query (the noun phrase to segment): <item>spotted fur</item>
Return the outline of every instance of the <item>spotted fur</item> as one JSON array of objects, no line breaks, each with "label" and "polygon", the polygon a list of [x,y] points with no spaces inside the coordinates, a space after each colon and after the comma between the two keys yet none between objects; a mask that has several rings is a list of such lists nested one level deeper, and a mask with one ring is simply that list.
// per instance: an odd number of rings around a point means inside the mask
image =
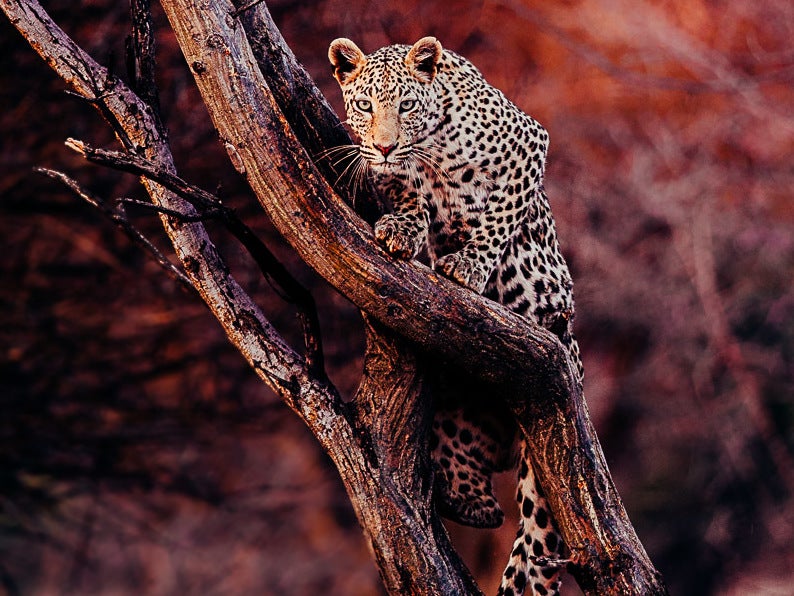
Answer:
[{"label": "spotted fur", "polygon": [[[412,46],[392,45],[366,56],[350,39],[336,39],[331,45],[328,55],[342,89],[349,125],[360,139],[360,144],[332,149],[330,155],[347,164],[346,171],[356,184],[368,175],[393,209],[375,223],[375,238],[390,254],[407,259],[423,255],[440,274],[489,297],[556,333],[583,375],[572,325],[574,309],[570,274],[557,242],[554,223],[542,183],[549,138],[544,128],[488,83],[469,61],[443,48],[435,38],[425,37]],[[491,475],[511,462],[516,425],[480,394],[471,399],[472,389],[439,375],[436,394],[443,396],[434,421],[431,448],[437,472],[436,500],[441,514],[462,523],[482,527],[498,526],[504,517],[492,492]],[[520,511],[519,531],[498,592],[503,595],[558,594],[560,569],[548,561],[558,560],[565,549],[532,470],[531,454],[524,443],[521,449],[517,498]]]}]

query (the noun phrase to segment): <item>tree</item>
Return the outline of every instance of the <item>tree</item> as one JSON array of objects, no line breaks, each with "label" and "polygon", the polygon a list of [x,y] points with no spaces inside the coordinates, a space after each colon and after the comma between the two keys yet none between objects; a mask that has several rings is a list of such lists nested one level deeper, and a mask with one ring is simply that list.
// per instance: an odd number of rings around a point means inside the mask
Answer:
[{"label": "tree", "polygon": [[[149,193],[184,271],[159,261],[200,294],[233,343],[257,373],[307,424],[338,469],[373,550],[389,593],[476,593],[480,592],[453,549],[432,504],[432,473],[426,457],[425,436],[433,410],[423,391],[422,362],[434,357],[471,370],[506,401],[536,453],[535,468],[563,535],[573,554],[569,567],[586,594],[661,594],[667,591],[634,532],[612,482],[584,402],[562,348],[552,334],[413,263],[394,261],[374,245],[369,227],[334,192],[309,155],[341,143],[339,122],[287,49],[262,2],[238,7],[223,1],[200,7],[188,0],[164,1],[163,5],[210,114],[235,168],[244,176],[275,226],[306,262],[361,309],[367,331],[367,349],[361,385],[353,403],[344,403],[323,372],[320,338],[311,298],[242,223],[212,196],[178,179],[166,135],[158,119],[153,50],[146,1],[133,2],[135,33],[131,55],[136,93],[95,61],[66,36],[35,1],[2,1],[7,16],[52,68],[109,121],[124,149],[122,153],[97,150],[73,139],[67,144],[90,160],[137,173]],[[218,216],[249,250],[262,268],[300,308],[304,323],[304,353],[297,352],[281,337],[234,279],[210,239],[201,220]],[[100,205],[63,174],[48,172]],[[119,211],[107,212],[126,227]],[[145,243],[133,228],[126,226],[130,235]]]}]

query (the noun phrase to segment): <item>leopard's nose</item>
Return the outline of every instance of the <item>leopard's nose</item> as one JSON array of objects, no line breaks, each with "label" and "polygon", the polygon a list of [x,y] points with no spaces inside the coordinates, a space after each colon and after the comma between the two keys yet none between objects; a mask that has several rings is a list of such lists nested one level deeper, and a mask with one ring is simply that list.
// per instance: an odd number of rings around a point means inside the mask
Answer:
[{"label": "leopard's nose", "polygon": [[386,145],[374,144],[374,147],[386,158],[394,149],[396,145],[392,144]]}]

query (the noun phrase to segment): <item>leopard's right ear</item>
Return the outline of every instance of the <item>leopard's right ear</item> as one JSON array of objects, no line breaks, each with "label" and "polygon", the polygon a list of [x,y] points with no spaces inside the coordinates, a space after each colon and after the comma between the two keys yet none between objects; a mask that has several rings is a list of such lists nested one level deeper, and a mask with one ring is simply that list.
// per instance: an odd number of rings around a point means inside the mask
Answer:
[{"label": "leopard's right ear", "polygon": [[333,68],[333,74],[342,87],[354,79],[360,72],[363,67],[366,63],[366,56],[358,47],[355,43],[346,38],[337,38],[330,45],[328,53],[329,60]]},{"label": "leopard's right ear", "polygon": [[434,37],[424,37],[415,43],[410,49],[405,59],[405,63],[409,70],[416,78],[424,83],[428,84],[432,83],[438,71],[438,67],[442,54],[443,49],[439,41]]}]

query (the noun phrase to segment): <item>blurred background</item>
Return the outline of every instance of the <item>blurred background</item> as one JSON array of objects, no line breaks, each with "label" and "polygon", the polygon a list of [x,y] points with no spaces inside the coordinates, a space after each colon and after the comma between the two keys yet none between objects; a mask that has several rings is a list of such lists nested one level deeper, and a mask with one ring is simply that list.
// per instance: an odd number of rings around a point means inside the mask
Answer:
[{"label": "blurred background", "polygon": [[[351,37],[366,51],[431,35],[473,61],[490,81],[550,130],[551,146],[546,182],[563,246],[576,282],[577,329],[584,355],[588,403],[612,472],[639,535],[674,594],[789,595],[794,571],[794,289],[794,43],[794,5],[787,0],[570,0],[563,2],[316,1],[267,3],[291,48],[337,109],[342,105],[325,56],[334,37]],[[0,24],[0,268],[0,592],[11,594],[293,594],[365,595],[381,593],[377,572],[336,472],[304,427],[247,368],[198,299],[182,290],[95,210],[31,168],[41,166],[65,170],[102,198],[145,198],[136,178],[88,165],[62,146],[69,135],[102,147],[118,147],[107,126],[90,105],[64,92],[65,87],[3,17]],[[161,102],[181,176],[224,197],[313,291],[319,303],[331,376],[345,396],[353,394],[362,365],[361,325],[356,310],[305,267],[274,233],[223,152],[159,7],[155,5]],[[49,14],[95,58],[125,79],[124,44],[130,27],[125,3],[47,1]],[[512,473],[499,477],[499,493],[509,518],[498,531],[470,530],[449,524],[454,540],[486,592],[494,594],[515,530]],[[300,341],[293,311],[276,297],[235,242],[210,222],[211,232],[240,280],[294,345]],[[134,223],[167,251],[157,218],[130,207]],[[565,594],[579,594],[569,578]]]}]

